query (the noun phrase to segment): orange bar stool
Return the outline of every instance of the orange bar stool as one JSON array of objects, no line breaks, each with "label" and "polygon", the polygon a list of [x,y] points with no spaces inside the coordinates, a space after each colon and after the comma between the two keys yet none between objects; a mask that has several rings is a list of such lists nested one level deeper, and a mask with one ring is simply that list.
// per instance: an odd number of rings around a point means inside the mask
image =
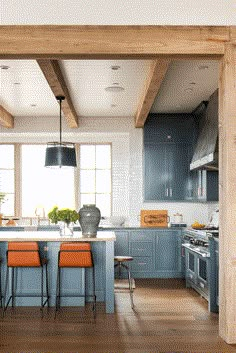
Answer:
[{"label": "orange bar stool", "polygon": [[[93,257],[90,243],[82,242],[71,242],[67,243],[61,243],[60,250],[58,254],[58,266],[57,277],[56,294],[55,317],[57,312],[60,307],[60,301],[61,297],[93,297],[93,308],[94,318],[96,315],[96,306],[95,283],[95,277]],[[61,272],[62,268],[85,268],[83,269],[91,268],[92,272],[93,291],[92,295],[87,295],[86,292],[82,295],[78,294],[72,295],[61,294]]]},{"label": "orange bar stool", "polygon": [[[6,310],[11,300],[13,308],[15,305],[15,297],[41,297],[41,312],[43,317],[43,307],[47,304],[49,308],[49,302],[48,277],[48,273],[47,266],[48,260],[40,257],[39,247],[37,242],[8,242],[7,259],[7,267],[5,287],[4,298],[4,313]],[[21,268],[25,267],[40,268],[41,270],[41,294],[28,295],[26,294],[19,294],[15,293],[16,282],[15,275],[15,269],[20,267]],[[9,278],[9,268],[12,268],[11,287],[11,294],[6,304],[5,305],[7,293]],[[44,295],[44,268],[45,266],[46,288],[46,295]],[[46,300],[43,299],[46,297]]]}]

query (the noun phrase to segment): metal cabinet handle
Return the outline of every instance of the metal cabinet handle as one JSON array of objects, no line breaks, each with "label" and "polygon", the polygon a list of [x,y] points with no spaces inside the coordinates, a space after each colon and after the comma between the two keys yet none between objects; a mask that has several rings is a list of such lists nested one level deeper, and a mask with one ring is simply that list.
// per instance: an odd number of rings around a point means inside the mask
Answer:
[{"label": "metal cabinet handle", "polygon": [[200,281],[200,286],[201,288],[205,288],[205,285],[201,282]]},{"label": "metal cabinet handle", "polygon": [[168,198],[169,194],[169,190],[170,189],[166,188],[166,195]]},{"label": "metal cabinet handle", "polygon": [[170,188],[170,197],[172,197],[172,188]]},{"label": "metal cabinet handle", "polygon": [[140,263],[139,261],[138,265],[146,265],[147,263],[142,262]]}]

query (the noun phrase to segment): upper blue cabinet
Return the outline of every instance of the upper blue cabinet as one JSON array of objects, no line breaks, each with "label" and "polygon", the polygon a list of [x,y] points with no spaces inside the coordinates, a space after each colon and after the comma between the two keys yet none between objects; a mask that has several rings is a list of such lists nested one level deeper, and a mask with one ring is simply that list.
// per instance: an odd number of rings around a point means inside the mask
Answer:
[{"label": "upper blue cabinet", "polygon": [[[211,193],[215,193],[212,200],[217,201],[217,186],[215,183],[212,191],[211,183],[208,186],[210,193],[206,194],[206,189],[201,186],[201,197],[199,190],[200,190],[199,181],[196,175],[196,171],[190,171],[190,165],[198,133],[198,121],[193,114],[151,114],[146,121],[144,128],[144,200],[147,201],[204,201],[211,200]],[[206,180],[210,180],[205,176],[205,171],[203,176]]]}]

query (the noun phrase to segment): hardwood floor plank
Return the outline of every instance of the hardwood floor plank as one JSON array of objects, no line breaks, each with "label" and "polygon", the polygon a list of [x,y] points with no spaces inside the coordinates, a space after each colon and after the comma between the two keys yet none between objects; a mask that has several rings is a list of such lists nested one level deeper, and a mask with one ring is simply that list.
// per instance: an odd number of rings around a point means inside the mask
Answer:
[{"label": "hardwood floor plank", "polygon": [[209,313],[207,309],[207,302],[191,289],[186,289],[183,280],[137,280],[134,295],[135,311],[131,310],[129,293],[116,293],[116,314],[105,314],[105,308],[103,304],[98,303],[96,320],[94,321],[90,304],[84,308],[62,308],[55,321],[53,308],[45,311],[45,316],[41,320],[39,308],[28,307],[26,308],[18,307],[13,310],[9,308],[5,318],[0,320],[0,353],[117,353],[236,353],[236,345],[228,345],[218,336],[218,315]]}]

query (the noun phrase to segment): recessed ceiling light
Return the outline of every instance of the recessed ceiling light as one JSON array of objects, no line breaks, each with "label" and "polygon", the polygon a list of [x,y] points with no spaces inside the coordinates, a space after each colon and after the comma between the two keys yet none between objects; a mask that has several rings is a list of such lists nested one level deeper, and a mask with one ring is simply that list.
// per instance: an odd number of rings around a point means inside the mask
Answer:
[{"label": "recessed ceiling light", "polygon": [[112,109],[113,108],[117,107],[117,104],[111,104]]},{"label": "recessed ceiling light", "polygon": [[196,82],[191,82],[188,84],[192,85],[196,85]]},{"label": "recessed ceiling light", "polygon": [[209,66],[207,65],[200,65],[198,66],[199,70],[205,70],[209,68]]},{"label": "recessed ceiling light", "polygon": [[114,82],[113,85],[119,85],[119,83],[118,82]]},{"label": "recessed ceiling light", "polygon": [[36,107],[38,105],[36,104],[31,104],[30,106],[32,107]]},{"label": "recessed ceiling light", "polygon": [[120,68],[120,66],[116,65],[111,66],[111,69],[114,70],[119,70]]},{"label": "recessed ceiling light", "polygon": [[1,65],[0,68],[3,70],[8,70],[10,67],[6,65]]},{"label": "recessed ceiling light", "polygon": [[20,82],[14,82],[15,85],[20,85]]},{"label": "recessed ceiling light", "polygon": [[120,86],[109,86],[105,88],[105,91],[112,92],[120,92],[124,90],[124,88]]}]

